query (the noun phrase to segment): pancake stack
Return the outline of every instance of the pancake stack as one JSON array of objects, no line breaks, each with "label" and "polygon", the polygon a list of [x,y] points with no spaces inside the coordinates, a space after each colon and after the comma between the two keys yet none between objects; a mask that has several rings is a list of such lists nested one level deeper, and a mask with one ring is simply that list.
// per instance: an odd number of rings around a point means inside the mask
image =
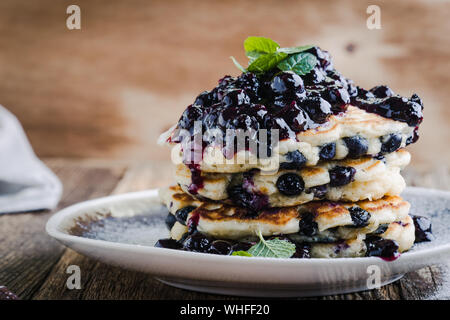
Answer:
[{"label": "pancake stack", "polygon": [[[349,99],[352,89],[349,79],[323,87],[329,97],[338,85],[348,86],[339,91],[341,103],[316,97],[318,84],[307,87],[309,78],[302,79],[291,72],[273,73],[257,77],[246,72],[238,78],[227,77],[219,81],[219,86],[210,92],[203,93],[186,109],[176,127],[162,136],[161,140],[170,144],[175,165],[175,186],[160,190],[160,198],[169,211],[166,223],[170,231],[170,239],[160,239],[156,246],[199,252],[234,255],[260,255],[255,248],[266,244],[270,240],[291,244],[288,251],[279,256],[297,258],[329,258],[379,256],[389,260],[410,249],[416,241],[417,225],[426,239],[432,229],[424,218],[409,217],[410,204],[399,196],[406,186],[400,171],[410,163],[410,155],[404,148],[417,140],[418,123],[409,119],[423,108],[416,95],[408,99],[395,95],[386,87],[377,87],[369,92],[360,88],[354,99]],[[250,148],[233,148],[231,154],[225,145],[203,140],[200,160],[195,162],[187,154],[191,147],[193,139],[182,141],[174,132],[185,128],[193,136],[192,123],[194,119],[214,128],[250,129],[265,124],[267,129],[280,129],[280,138],[264,158]],[[282,99],[291,99],[291,92],[275,99],[274,106],[266,109],[259,104],[250,104],[250,100],[268,101],[267,90],[277,91],[280,80],[286,88],[290,81],[305,82],[306,97],[285,105],[281,111],[272,111]],[[330,104],[332,112],[318,120],[318,111],[310,111],[315,100]],[[249,79],[261,82],[265,76],[268,89],[263,91],[248,87]],[[318,70],[331,77],[337,72],[322,64]],[[263,122],[258,125],[252,120],[265,111]],[[298,126],[299,115],[309,118],[303,126]],[[271,112],[279,118],[271,122],[266,117]],[[301,109],[306,110],[289,118],[285,115]],[[313,52],[319,59],[323,51],[315,47]],[[211,106],[206,101],[205,95],[217,102]],[[263,92],[256,98],[247,92]],[[226,121],[225,114],[234,112],[232,117]],[[305,104],[300,108],[293,102],[298,101]],[[286,125],[280,125],[280,119],[286,120]],[[386,107],[381,103],[390,99]],[[239,104],[243,98],[246,105]]]}]

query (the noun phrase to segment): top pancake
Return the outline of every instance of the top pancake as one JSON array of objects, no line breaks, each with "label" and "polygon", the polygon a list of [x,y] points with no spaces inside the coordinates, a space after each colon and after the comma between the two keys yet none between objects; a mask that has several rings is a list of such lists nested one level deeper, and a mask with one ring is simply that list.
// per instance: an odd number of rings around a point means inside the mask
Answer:
[{"label": "top pancake", "polygon": [[[243,150],[235,153],[233,157],[225,158],[222,151],[222,147],[217,145],[208,145],[203,151],[202,160],[199,164],[202,171],[209,172],[221,172],[226,173],[243,172],[255,168],[265,171],[275,171],[279,169],[279,164],[286,161],[286,154],[297,150],[301,152],[306,159],[306,166],[314,166],[321,160],[319,155],[322,147],[327,144],[334,143],[336,149],[335,156],[326,160],[338,160],[352,157],[344,138],[359,137],[367,144],[367,150],[363,155],[376,155],[382,151],[382,143],[390,134],[396,134],[402,140],[397,149],[405,147],[407,139],[413,135],[414,127],[409,127],[406,123],[386,118],[373,113],[369,113],[359,108],[349,105],[347,110],[344,114],[330,116],[329,121],[317,128],[298,133],[295,139],[286,139],[281,141],[273,149],[271,156],[263,159],[257,157],[254,153]],[[172,160],[177,164],[182,163],[183,155],[182,144],[175,144],[172,153]],[[160,143],[164,143],[173,132],[170,130],[160,137]]]}]

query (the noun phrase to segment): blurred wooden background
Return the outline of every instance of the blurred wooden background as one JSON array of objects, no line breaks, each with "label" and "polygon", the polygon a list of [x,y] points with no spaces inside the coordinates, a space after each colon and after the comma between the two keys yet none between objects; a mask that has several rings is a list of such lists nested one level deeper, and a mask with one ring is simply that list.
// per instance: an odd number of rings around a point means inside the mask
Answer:
[{"label": "blurred wooden background", "polygon": [[[156,146],[157,136],[177,120],[182,110],[203,90],[212,88],[222,75],[239,73],[229,59],[231,55],[244,62],[242,43],[247,35],[265,35],[285,46],[316,44],[331,52],[338,70],[367,88],[379,84],[388,84],[397,92],[406,95],[416,92],[423,98],[426,109],[419,142],[411,148],[414,166],[430,168],[440,166],[446,167],[450,162],[450,108],[447,104],[450,87],[450,3],[446,1],[270,1],[218,1],[196,0],[170,1],[51,1],[1,0],[0,8],[0,102],[20,119],[38,155],[42,157],[106,159],[128,162],[169,159],[169,150]],[[381,6],[382,30],[368,30],[366,26],[366,8],[370,3]],[[74,3],[81,7],[81,30],[67,30],[66,25],[66,7]]]}]

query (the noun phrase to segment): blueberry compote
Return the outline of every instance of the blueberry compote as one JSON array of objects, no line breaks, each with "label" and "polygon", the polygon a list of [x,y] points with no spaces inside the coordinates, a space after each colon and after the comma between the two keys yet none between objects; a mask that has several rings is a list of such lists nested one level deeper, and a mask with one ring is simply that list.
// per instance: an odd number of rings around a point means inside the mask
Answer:
[{"label": "blueberry compote", "polygon": [[[350,102],[351,90],[356,90],[354,86],[334,69],[329,54],[316,46],[307,51],[318,58],[318,64],[307,74],[302,76],[290,71],[281,71],[276,67],[265,73],[257,74],[246,72],[237,77],[226,76],[218,81],[218,85],[210,91],[206,91],[197,96],[193,104],[187,107],[178,123],[178,129],[187,130],[183,133],[171,137],[171,142],[181,142],[192,137],[196,132],[194,121],[201,121],[202,134],[209,130],[219,130],[223,139],[224,155],[228,157],[236,152],[235,139],[226,136],[228,129],[254,130],[254,134],[247,139],[253,139],[259,148],[259,143],[263,143],[256,130],[263,129],[279,129],[279,140],[290,138],[295,139],[296,133],[317,127],[326,122],[329,116],[345,112],[346,106]],[[216,142],[217,136],[213,134],[205,137],[204,146]],[[263,141],[270,141],[270,132],[269,137],[265,137]],[[244,148],[251,149],[247,142]],[[266,154],[270,155],[270,145]]]},{"label": "blueberry compote", "polygon": [[[281,71],[277,67],[260,74],[246,72],[237,77],[226,76],[219,80],[218,85],[210,91],[206,91],[197,96],[192,105],[188,106],[179,120],[177,129],[185,129],[182,135],[178,130],[169,140],[173,142],[191,141],[197,131],[193,122],[198,121],[202,124],[200,134],[212,130],[221,134],[224,155],[229,158],[237,151],[236,140],[232,135],[227,137],[227,130],[241,129],[254,132],[246,138],[244,149],[251,149],[249,140],[254,140],[259,151],[261,142],[269,150],[261,156],[271,156],[271,146],[266,142],[270,140],[270,132],[263,140],[258,133],[258,129],[279,129],[279,140],[290,138],[295,139],[297,133],[319,126],[327,121],[329,116],[338,114],[346,111],[346,106],[350,103],[369,112],[399,121],[406,122],[409,126],[418,127],[422,120],[423,103],[415,93],[409,98],[398,96],[387,86],[377,86],[369,90],[355,86],[351,80],[345,78],[334,68],[330,55],[316,46],[306,51],[316,56],[318,63],[308,74],[301,76],[290,71]],[[217,134],[203,136],[202,148],[217,141]],[[322,156],[325,160],[333,150],[332,145],[323,150]],[[409,139],[408,143],[415,142],[418,137],[416,129],[414,136]]]}]

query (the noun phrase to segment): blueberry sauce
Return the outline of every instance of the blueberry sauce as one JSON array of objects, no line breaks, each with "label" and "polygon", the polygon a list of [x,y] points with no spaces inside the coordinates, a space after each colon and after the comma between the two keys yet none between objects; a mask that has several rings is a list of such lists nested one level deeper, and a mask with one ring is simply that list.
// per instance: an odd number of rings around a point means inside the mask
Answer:
[{"label": "blueberry sauce", "polygon": [[191,183],[188,188],[189,193],[193,194],[193,195],[197,194],[199,189],[203,188],[204,184],[203,178],[201,175],[200,165],[198,164],[193,164],[191,163],[187,165],[191,172]]},{"label": "blueberry sauce", "polygon": [[392,261],[397,259],[401,255],[398,251],[398,243],[394,240],[384,239],[378,236],[368,236],[365,240],[367,250],[366,252],[366,256],[376,256],[381,258],[386,261]]},{"label": "blueberry sauce", "polygon": [[432,230],[431,221],[428,217],[420,216],[412,216],[414,222],[415,230],[415,243],[417,243],[427,241],[431,241],[435,238],[432,234]]},{"label": "blueberry sauce", "polygon": [[253,170],[243,173],[243,180],[241,185],[230,186],[227,190],[228,195],[232,202],[240,206],[248,209],[248,216],[257,216],[258,212],[259,211],[269,206],[269,201],[268,196],[256,190],[254,185],[253,178],[254,170]]},{"label": "blueberry sauce", "polygon": [[194,215],[193,213],[189,219],[188,218],[187,225],[189,234],[191,234],[197,231],[197,227],[199,220],[200,216],[199,212],[195,212],[194,210]]},{"label": "blueberry sauce", "polygon": [[[250,72],[246,72],[237,77],[226,76],[219,80],[218,85],[210,91],[206,91],[197,96],[193,104],[187,107],[178,122],[177,129],[186,129],[192,136],[194,132],[194,122],[199,120],[202,124],[202,130],[217,129],[222,132],[224,153],[231,151],[227,144],[234,142],[234,139],[225,139],[227,129],[242,129],[246,130],[271,129],[279,129],[279,139],[283,140],[289,138],[296,139],[296,134],[325,124],[330,116],[345,112],[348,104],[352,104],[369,112],[375,113],[387,118],[405,122],[410,126],[417,127],[422,121],[423,117],[422,113],[423,105],[419,97],[415,94],[408,99],[395,94],[388,86],[377,86],[368,91],[354,85],[352,81],[342,76],[334,67],[329,52],[314,47],[306,51],[316,56],[318,63],[308,74],[301,76],[289,71],[281,71],[276,67],[264,73],[258,75]],[[190,136],[176,134],[169,139],[173,142],[181,142]],[[416,142],[418,135],[416,134],[410,139],[409,143]],[[260,143],[259,136],[256,134],[250,138]],[[214,141],[207,138],[203,147]],[[327,153],[324,149],[323,157],[327,159]],[[236,153],[235,148],[230,149]]]}]

